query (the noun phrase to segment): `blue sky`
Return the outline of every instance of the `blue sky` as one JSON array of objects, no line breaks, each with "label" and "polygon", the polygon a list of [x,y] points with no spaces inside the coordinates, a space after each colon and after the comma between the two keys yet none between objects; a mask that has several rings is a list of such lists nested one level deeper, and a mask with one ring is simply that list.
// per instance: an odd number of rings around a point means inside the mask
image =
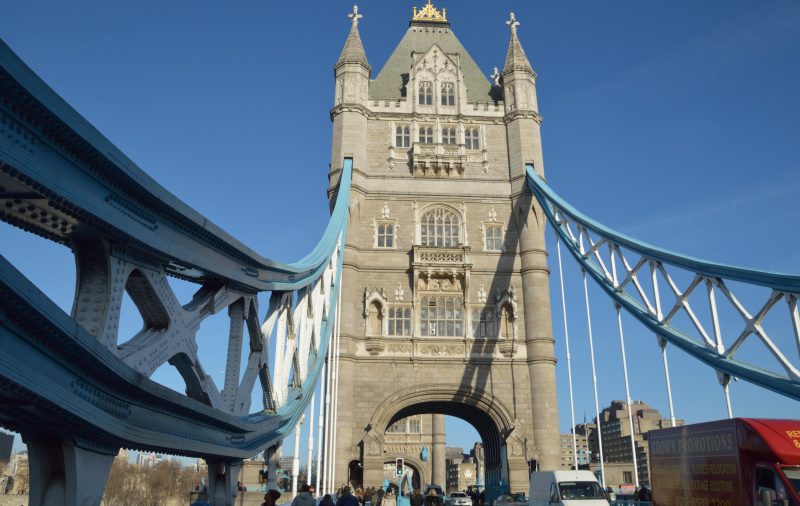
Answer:
[{"label": "blue sky", "polygon": [[[503,64],[509,34],[504,23],[512,9],[521,23],[519,36],[537,74],[546,173],[552,186],[577,207],[603,223],[640,239],[694,256],[774,271],[800,273],[800,246],[797,231],[798,158],[800,103],[800,3],[789,0],[762,2],[731,0],[644,2],[639,0],[534,2],[442,1],[457,36],[487,75]],[[289,261],[301,258],[316,243],[327,221],[326,187],[331,135],[329,112],[333,98],[333,67],[348,33],[351,3],[336,0],[290,4],[274,2],[53,2],[35,1],[7,4],[0,19],[0,36],[56,91],[162,185],[254,249],[269,257]],[[74,265],[67,252],[0,224],[2,252],[67,310],[72,300]],[[691,422],[724,417],[724,403],[713,373],[674,349],[670,353],[677,416]],[[365,1],[360,5],[362,38],[375,77],[406,29],[413,2]],[[633,394],[667,413],[660,364],[654,338],[625,318]],[[566,269],[577,417],[592,416],[593,406],[577,267],[567,262]],[[612,307],[592,292],[601,404],[624,396]],[[798,404],[739,381],[731,387],[735,415],[800,418]],[[557,342],[561,431],[570,425],[558,284],[553,276],[553,325]],[[448,444],[469,447],[477,436],[462,423],[450,422]],[[211,340],[225,322],[212,320],[200,334],[202,354],[215,365]],[[177,376],[161,369],[156,377],[173,387]],[[135,316],[123,322],[136,331]]]}]

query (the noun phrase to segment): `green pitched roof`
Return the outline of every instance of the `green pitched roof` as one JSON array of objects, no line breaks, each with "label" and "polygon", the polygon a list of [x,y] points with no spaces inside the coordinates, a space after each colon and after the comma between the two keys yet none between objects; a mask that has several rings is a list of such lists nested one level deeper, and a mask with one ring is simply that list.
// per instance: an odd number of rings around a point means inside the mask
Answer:
[{"label": "green pitched roof", "polygon": [[436,44],[447,54],[459,53],[461,69],[467,89],[467,101],[472,102],[485,102],[490,100],[489,94],[491,85],[480,69],[453,33],[448,25],[432,23],[412,23],[407,31],[375,79],[370,82],[369,98],[374,100],[383,99],[398,99],[402,97],[401,90],[404,85],[404,78],[410,71],[412,63],[411,52],[423,53],[430,49],[432,45]]}]

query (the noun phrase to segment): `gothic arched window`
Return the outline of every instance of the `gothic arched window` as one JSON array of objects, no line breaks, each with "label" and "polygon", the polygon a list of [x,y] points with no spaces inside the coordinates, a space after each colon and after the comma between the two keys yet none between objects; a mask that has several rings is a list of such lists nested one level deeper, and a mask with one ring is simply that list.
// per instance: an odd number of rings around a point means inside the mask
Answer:
[{"label": "gothic arched window", "polygon": [[466,149],[472,149],[476,150],[480,149],[479,132],[478,128],[465,128],[465,145]]},{"label": "gothic arched window", "polygon": [[441,208],[437,208],[424,213],[420,221],[420,235],[421,245],[425,246],[444,247],[456,247],[459,243],[459,233],[460,223],[459,218],[456,213],[448,209]]},{"label": "gothic arched window", "polygon": [[442,144],[456,144],[456,131],[455,127],[446,127],[442,129]]},{"label": "gothic arched window", "polygon": [[428,81],[421,81],[419,85],[418,94],[418,103],[421,105],[432,105],[433,99],[433,89],[432,82]]},{"label": "gothic arched window", "polygon": [[429,126],[422,126],[419,131],[419,142],[422,143],[432,144],[434,142],[433,133],[433,127]]},{"label": "gothic arched window", "polygon": [[463,335],[463,301],[461,297],[455,296],[425,296],[421,298],[420,313],[420,325],[421,335],[426,336],[459,336]]},{"label": "gothic arched window", "polygon": [[474,337],[489,338],[495,337],[495,329],[494,312],[493,308],[486,307],[481,309],[475,308],[472,311],[472,329]]},{"label": "gothic arched window", "polygon": [[396,127],[396,138],[395,147],[410,147],[410,127],[407,125],[401,125]]},{"label": "gothic arched window", "polygon": [[454,83],[450,82],[443,82],[441,85],[441,105],[446,106],[455,106],[455,88]]}]

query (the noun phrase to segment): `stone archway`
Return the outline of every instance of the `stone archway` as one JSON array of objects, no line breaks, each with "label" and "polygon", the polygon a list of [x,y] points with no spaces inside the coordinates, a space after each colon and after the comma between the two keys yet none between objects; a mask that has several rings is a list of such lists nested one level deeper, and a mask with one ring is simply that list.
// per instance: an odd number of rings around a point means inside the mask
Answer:
[{"label": "stone archway", "polygon": [[461,418],[474,426],[483,441],[485,453],[485,469],[487,496],[493,496],[502,489],[508,488],[512,491],[527,492],[528,483],[527,440],[517,428],[518,422],[500,400],[488,392],[456,384],[438,384],[418,385],[397,391],[382,401],[373,412],[362,439],[364,451],[364,482],[366,486],[375,485],[382,479],[384,432],[395,421],[418,414],[444,414]]}]

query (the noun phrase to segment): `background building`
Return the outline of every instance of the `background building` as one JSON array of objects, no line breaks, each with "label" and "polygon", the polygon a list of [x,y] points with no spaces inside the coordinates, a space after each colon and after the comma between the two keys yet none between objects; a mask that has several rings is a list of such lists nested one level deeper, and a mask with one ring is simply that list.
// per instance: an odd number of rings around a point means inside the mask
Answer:
[{"label": "background building", "polygon": [[575,449],[577,446],[577,466],[591,463],[591,453],[589,447],[587,435],[578,433],[577,426],[574,441],[573,434],[561,434],[560,445],[561,458],[560,465],[560,469],[575,469],[576,454]]},{"label": "background building", "polygon": [[[620,483],[633,483],[633,462],[631,440],[631,425],[629,421],[627,403],[621,400],[615,400],[600,413],[600,432],[602,440],[604,462],[620,464],[620,466],[611,466],[605,476],[610,480],[609,471],[613,468],[615,481],[630,477],[630,481],[620,481]],[[672,427],[671,421],[662,417],[658,411],[642,401],[634,401],[631,405],[636,461],[640,483],[649,484],[649,459],[647,433],[651,430]],[[599,462],[599,449],[597,427],[597,423],[586,423],[575,426],[575,432],[585,437],[587,446],[593,462]],[[569,436],[569,458],[571,463],[571,435],[566,435],[562,435],[562,466],[566,458],[565,437]],[[678,418],[675,425],[684,425],[684,421]]]},{"label": "background building", "polygon": [[3,432],[0,432],[0,461],[9,462],[11,458],[12,449],[15,436],[11,434]]}]

